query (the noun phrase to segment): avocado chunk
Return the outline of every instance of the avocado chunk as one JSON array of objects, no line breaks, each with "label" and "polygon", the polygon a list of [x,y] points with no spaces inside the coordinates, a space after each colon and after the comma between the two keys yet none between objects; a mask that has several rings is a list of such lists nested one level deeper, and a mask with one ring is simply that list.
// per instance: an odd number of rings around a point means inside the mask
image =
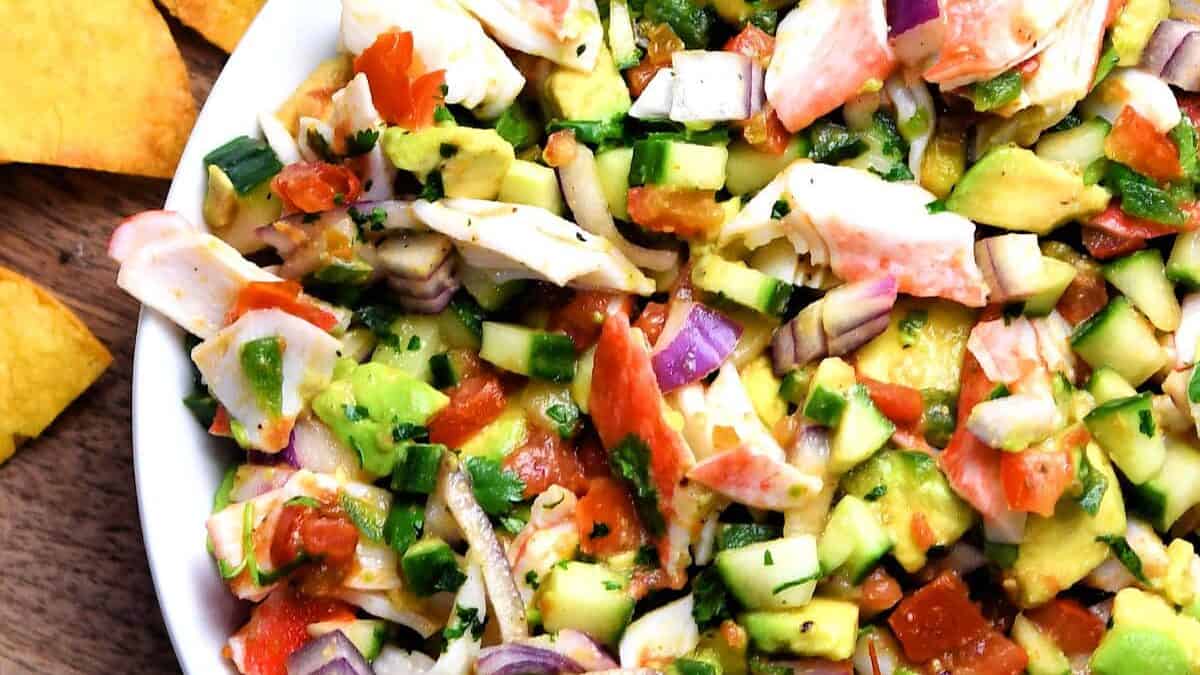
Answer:
[{"label": "avocado chunk", "polygon": [[1048,256],[1043,256],[1041,277],[1037,283],[1035,294],[1025,301],[1022,313],[1028,316],[1041,317],[1051,313],[1066,290],[1078,273],[1075,267],[1070,264]]},{"label": "avocado chunk", "polygon": [[815,597],[809,604],[796,609],[774,612],[748,612],[739,616],[738,622],[744,626],[754,647],[758,650],[770,654],[785,654],[841,660],[850,658],[854,651],[858,628],[858,606],[850,602]]},{"label": "avocado chunk", "polygon": [[1118,627],[1108,632],[1092,656],[1090,662],[1091,672],[1097,675],[1124,675],[1130,673],[1154,673],[1158,675],[1186,675],[1191,672],[1184,649],[1167,634],[1158,630],[1146,628],[1126,628]]},{"label": "avocado chunk", "polygon": [[[1186,614],[1178,614],[1162,597],[1134,588],[1126,588],[1119,592],[1114,600],[1112,618],[1114,630],[1130,629],[1159,631],[1181,648],[1185,659],[1185,669],[1171,672],[1200,672],[1200,621]],[[1157,672],[1150,670],[1120,671],[1121,672]]]},{"label": "avocado chunk", "polygon": [[495,199],[515,157],[513,147],[493,129],[480,129],[457,126],[434,126],[413,133],[399,127],[388,127],[381,142],[385,154],[398,169],[413,172],[424,184],[435,171],[440,174],[445,195],[453,198]]},{"label": "avocado chunk", "polygon": [[1080,175],[1057,163],[1039,157],[1031,151],[1014,146],[1004,146],[992,150],[968,170],[946,201],[947,208],[974,221],[1010,230],[1047,234],[1069,221],[1103,211],[1111,197],[1107,190],[1096,185],[1085,185]]},{"label": "avocado chunk", "polygon": [[634,608],[634,599],[629,595],[624,578],[600,564],[563,561],[556,564],[546,579],[541,583],[534,603],[541,616],[544,629],[550,633],[569,628],[581,631],[600,642],[610,646],[615,644],[631,618]]},{"label": "avocado chunk", "polygon": [[528,434],[528,425],[525,414],[520,408],[514,406],[503,411],[497,418],[481,429],[462,445],[461,453],[464,457],[479,456],[499,461],[526,442]]},{"label": "avocado chunk", "polygon": [[624,115],[630,108],[632,103],[627,86],[616,66],[608,46],[601,45],[595,68],[589,73],[559,65],[555,66],[544,82],[543,101],[549,118],[588,121],[601,121]]},{"label": "avocado chunk", "polygon": [[1070,661],[1049,635],[1043,632],[1037,625],[1022,614],[1018,614],[1014,621],[1011,634],[1013,639],[1026,653],[1028,660],[1026,671],[1029,675],[1066,675],[1071,672]]},{"label": "avocado chunk", "polygon": [[1128,0],[1118,15],[1111,28],[1110,39],[1119,59],[1117,65],[1124,66],[1136,66],[1140,61],[1144,50],[1159,23],[1168,18],[1171,6],[1170,0]]},{"label": "avocado chunk", "polygon": [[564,211],[564,202],[560,190],[556,173],[553,168],[522,160],[513,160],[500,186],[497,199],[502,202],[535,206],[561,216]]},{"label": "avocado chunk", "polygon": [[282,202],[271,192],[270,181],[265,181],[242,194],[237,193],[231,180],[219,166],[211,164],[207,167],[208,183],[203,208],[203,218],[214,233],[242,253],[246,254],[261,250],[267,244],[255,233],[260,226],[273,222],[281,216]]},{"label": "avocado chunk", "polygon": [[725,167],[726,174],[725,185],[731,194],[736,195],[750,194],[764,187],[795,160],[807,156],[809,148],[808,142],[804,135],[798,134],[792,138],[784,152],[777,154],[761,150],[740,139],[730,144],[728,157]]},{"label": "avocado chunk", "polygon": [[1085,455],[1093,471],[1098,471],[1108,483],[1095,515],[1090,515],[1073,499],[1059,500],[1053,517],[1029,516],[1023,541],[1018,546],[1017,557],[1008,573],[1017,582],[1017,601],[1020,606],[1030,607],[1042,604],[1084,577],[1109,556],[1108,545],[1096,539],[1102,536],[1122,535],[1126,528],[1125,507],[1117,478],[1105,454],[1094,444],[1088,444]]},{"label": "avocado chunk", "polygon": [[863,376],[877,380],[911,387],[919,390],[934,389],[957,393],[967,341],[977,315],[975,311],[950,301],[901,297],[892,311],[889,326],[884,332],[859,349],[856,355],[856,367]]}]

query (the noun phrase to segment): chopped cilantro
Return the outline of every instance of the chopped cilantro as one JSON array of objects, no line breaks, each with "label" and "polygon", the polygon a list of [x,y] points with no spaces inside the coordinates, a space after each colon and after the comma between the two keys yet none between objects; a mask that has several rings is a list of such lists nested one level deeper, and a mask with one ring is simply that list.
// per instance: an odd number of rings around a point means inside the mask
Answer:
[{"label": "chopped cilantro", "polygon": [[580,415],[580,409],[572,403],[557,403],[550,406],[546,409],[546,416],[556,423],[556,429],[560,437],[565,439],[570,438],[577,432]]},{"label": "chopped cilantro", "polygon": [[664,519],[658,505],[658,493],[653,484],[650,472],[650,449],[643,440],[634,434],[629,434],[617,444],[610,455],[610,461],[613,471],[632,486],[635,504],[643,523],[651,534],[659,536],[665,529]]},{"label": "chopped cilantro", "polygon": [[1140,410],[1138,414],[1139,420],[1139,432],[1148,438],[1152,438],[1154,435],[1156,430],[1153,416],[1150,410]]},{"label": "chopped cilantro", "polygon": [[822,577],[822,572],[819,570],[812,574],[782,583],[772,589],[772,594],[778,594],[793,587],[799,586],[810,582],[818,580]]},{"label": "chopped cilantro", "polygon": [[702,629],[719,623],[730,616],[730,611],[727,589],[719,573],[715,567],[707,567],[693,578],[692,589],[694,599],[693,610],[693,617]]},{"label": "chopped cilantro", "polygon": [[466,607],[456,604],[454,619],[447,625],[442,634],[445,640],[450,641],[460,638],[469,632],[473,639],[480,640],[484,631],[484,623],[480,619],[478,610],[473,607]]},{"label": "chopped cilantro", "polygon": [[533,590],[537,590],[540,584],[538,573],[533,569],[527,571],[524,578],[527,585]]},{"label": "chopped cilantro", "polygon": [[928,314],[926,310],[912,310],[905,315],[899,323],[899,336],[901,344],[903,348],[909,348],[915,345],[919,338],[919,334],[926,324],[928,320]]},{"label": "chopped cilantro", "polygon": [[925,205],[926,209],[929,214],[936,214],[944,212],[948,210],[945,201],[940,199],[929,202]]},{"label": "chopped cilantro", "polygon": [[772,208],[771,217],[776,220],[785,218],[789,214],[791,210],[790,206],[786,200],[781,199],[776,201]]},{"label": "chopped cilantro", "polygon": [[610,533],[610,528],[606,523],[600,522],[595,522],[591,531],[588,536],[592,539],[602,538],[606,536]]},{"label": "chopped cilantro", "polygon": [[1079,471],[1079,478],[1082,488],[1081,493],[1078,498],[1078,502],[1083,510],[1093,517],[1097,514],[1108,487],[1108,482],[1105,476],[1093,466],[1084,451],[1081,456]]},{"label": "chopped cilantro", "polygon": [[763,563],[764,566],[773,566],[774,562],[770,549],[764,550]]},{"label": "chopped cilantro", "polygon": [[347,155],[352,157],[362,155],[371,151],[375,146],[380,134],[377,129],[363,129],[346,136],[346,141]]},{"label": "chopped cilantro", "polygon": [[359,405],[345,404],[343,407],[343,413],[346,419],[351,422],[355,422],[367,419],[369,416],[369,412],[366,407]]},{"label": "chopped cilantro", "polygon": [[440,172],[436,171],[432,171],[427,176],[422,190],[418,196],[419,199],[429,201],[436,201],[442,199],[445,195],[442,176]]},{"label": "chopped cilantro", "polygon": [[863,499],[868,502],[873,502],[878,500],[887,494],[888,489],[886,484],[879,484],[874,487],[864,495]]},{"label": "chopped cilantro", "polygon": [[490,515],[498,517],[508,515],[512,509],[512,505],[522,500],[525,487],[524,482],[513,472],[503,468],[499,460],[477,456],[466,459],[466,467],[471,479],[473,492],[481,507]]},{"label": "chopped cilantro", "polygon": [[422,341],[418,335],[412,335],[409,340],[406,347],[407,351],[417,351],[421,349]]},{"label": "chopped cilantro", "polygon": [[1125,538],[1119,535],[1097,536],[1096,541],[1104,543],[1108,545],[1112,553],[1137,580],[1143,583],[1150,583],[1145,575],[1140,558],[1136,552],[1132,549]]}]

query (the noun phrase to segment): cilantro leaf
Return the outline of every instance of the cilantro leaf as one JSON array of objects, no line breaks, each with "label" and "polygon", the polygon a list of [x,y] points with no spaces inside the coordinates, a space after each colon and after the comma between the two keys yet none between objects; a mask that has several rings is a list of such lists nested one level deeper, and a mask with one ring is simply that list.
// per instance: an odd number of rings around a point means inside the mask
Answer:
[{"label": "cilantro leaf", "polygon": [[1097,514],[1108,487],[1108,482],[1105,476],[1093,466],[1084,451],[1081,456],[1082,457],[1079,470],[1082,491],[1077,499],[1080,506],[1085,512],[1092,516]]},{"label": "cilantro leaf", "polygon": [[510,514],[513,504],[522,501],[525,484],[514,472],[503,468],[498,460],[479,456],[466,459],[466,467],[470,476],[474,495],[484,511],[493,516],[504,516]]},{"label": "cilantro leaf", "polygon": [[1145,575],[1140,558],[1136,552],[1132,549],[1125,538],[1119,535],[1097,536],[1096,541],[1107,544],[1115,558],[1139,581],[1143,583],[1150,583]]},{"label": "cilantro leaf", "polygon": [[472,638],[477,640],[482,637],[484,630],[484,623],[480,619],[478,610],[473,607],[466,607],[456,604],[453,620],[447,625],[442,634],[445,640],[450,641],[460,638],[469,632]]},{"label": "cilantro leaf", "polygon": [[692,585],[692,590],[694,598],[693,617],[702,629],[720,622],[731,615],[726,586],[715,567],[707,567],[693,578]]},{"label": "cilantro leaf", "polygon": [[371,151],[375,146],[380,134],[377,129],[363,129],[346,136],[346,141],[347,155],[352,157],[362,155]]},{"label": "cilantro leaf", "polygon": [[630,434],[619,442],[610,455],[610,463],[613,471],[631,485],[635,504],[640,517],[650,533],[659,536],[665,529],[664,518],[658,506],[658,493],[653,484],[650,472],[650,449],[643,440],[634,434]]}]

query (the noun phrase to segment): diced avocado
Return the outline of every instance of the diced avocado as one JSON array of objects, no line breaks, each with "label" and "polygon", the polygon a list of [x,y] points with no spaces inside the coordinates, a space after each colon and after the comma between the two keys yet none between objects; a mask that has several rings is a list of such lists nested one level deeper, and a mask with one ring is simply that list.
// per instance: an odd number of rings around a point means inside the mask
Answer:
[{"label": "diced avocado", "polygon": [[1023,313],[1028,316],[1044,316],[1051,313],[1067,288],[1078,273],[1075,267],[1070,264],[1048,256],[1043,256],[1041,279],[1038,285],[1038,291],[1024,303]]},{"label": "diced avocado", "polygon": [[541,583],[533,604],[541,615],[543,628],[550,634],[566,628],[578,630],[611,647],[615,644],[632,617],[635,602],[629,592],[624,578],[600,564],[563,561],[555,564],[549,575]]},{"label": "diced avocado", "polygon": [[1142,57],[1142,53],[1159,23],[1169,17],[1171,4],[1170,0],[1128,0],[1118,15],[1110,30],[1110,40],[1119,58],[1117,65],[1130,67],[1138,65]]},{"label": "diced avocado", "polygon": [[756,649],[767,654],[784,654],[840,660],[848,659],[853,655],[858,629],[858,607],[852,602],[821,598],[816,598],[802,608],[776,612],[748,612],[738,616],[738,622],[745,627],[751,642]]},{"label": "diced avocado", "polygon": [[1163,433],[1156,423],[1149,393],[1144,393],[1128,397],[1111,400],[1097,407],[1084,418],[1085,425],[1094,439],[1132,483],[1141,484],[1158,473],[1165,459],[1165,445]]},{"label": "diced avocado", "polygon": [[779,390],[779,396],[786,401],[797,405],[801,405],[806,401],[812,378],[816,372],[811,363],[806,365],[790,371],[782,378]]},{"label": "diced avocado", "polygon": [[1185,511],[1200,503],[1200,448],[1196,447],[1194,442],[1183,437],[1168,435],[1165,442],[1165,457],[1160,470],[1152,477],[1134,489],[1130,498],[1134,508],[1147,517],[1158,530],[1166,532]]},{"label": "diced avocado", "polygon": [[556,173],[552,168],[531,162],[514,159],[500,186],[497,200],[506,203],[523,204],[539,207],[558,215],[562,215],[564,211],[564,203],[560,190]]},{"label": "diced avocado", "polygon": [[760,150],[740,139],[731,144],[725,168],[726,172],[725,186],[731,194],[738,195],[749,194],[761,189],[766,185],[795,160],[807,155],[808,143],[804,136],[798,134],[792,138],[784,152],[776,154]]},{"label": "diced avocado", "polygon": [[715,564],[725,584],[742,605],[748,608],[776,610],[797,607],[809,602],[821,573],[815,540],[810,534],[756,543],[737,548],[723,550],[716,555]]},{"label": "diced avocado", "polygon": [[271,193],[270,181],[265,181],[243,194],[238,193],[228,176],[215,164],[209,164],[208,169],[208,183],[203,209],[204,220],[214,233],[242,253],[251,253],[264,248],[265,243],[257,234],[257,229],[278,219],[281,213],[282,202]]},{"label": "diced avocado", "polygon": [[885,445],[895,431],[895,425],[878,410],[864,385],[856,384],[848,390],[846,397],[846,406],[837,425],[830,444],[829,472],[836,475],[849,470],[868,458]]},{"label": "diced avocado", "polygon": [[1013,639],[1025,652],[1028,658],[1026,669],[1027,675],[1071,675],[1071,665],[1067,657],[1050,636],[1044,633],[1037,625],[1019,613],[1014,620],[1011,634]]},{"label": "diced avocado", "polygon": [[1168,566],[1166,577],[1162,582],[1163,594],[1173,605],[1186,607],[1193,604],[1197,597],[1197,583],[1200,579],[1193,563],[1195,559],[1195,547],[1189,540],[1178,538],[1171,541],[1167,548]]},{"label": "diced avocado", "polygon": [[959,387],[960,373],[968,338],[976,318],[976,312],[957,303],[941,300],[917,299],[902,297],[893,308],[888,328],[857,351],[856,360],[857,369],[864,377],[923,390],[928,389],[956,392]]},{"label": "diced avocado", "polygon": [[1108,632],[1090,659],[1090,672],[1096,675],[1125,675],[1131,673],[1153,673],[1157,675],[1188,675],[1191,671],[1185,651],[1171,636],[1162,631],[1151,628],[1124,628],[1118,627]]},{"label": "diced avocado", "polygon": [[427,596],[440,591],[455,591],[465,580],[465,574],[461,571],[456,555],[446,542],[436,537],[431,537],[419,541],[408,548],[401,561],[407,588],[419,596]]},{"label": "diced avocado", "polygon": [[339,373],[337,378],[312,400],[312,409],[340,440],[358,453],[364,470],[372,475],[381,476],[391,473],[397,459],[397,443],[404,439],[395,438],[397,425],[425,425],[431,417],[450,401],[445,395],[401,370],[378,363],[357,365],[350,362],[346,371]]},{"label": "diced avocado", "polygon": [[412,133],[400,127],[389,127],[384,133],[381,143],[386,156],[397,168],[414,173],[424,183],[434,170],[440,173],[445,195],[449,197],[483,199],[495,199],[515,157],[513,147],[493,129],[479,129],[461,126],[434,126]]},{"label": "diced avocado", "polygon": [[479,456],[500,460],[525,443],[528,436],[528,427],[524,411],[514,405],[506,409],[494,420],[484,427],[462,445],[461,453],[464,457]]},{"label": "diced avocado", "polygon": [[857,585],[892,548],[892,540],[883,527],[878,514],[864,500],[852,495],[845,495],[832,510],[818,545],[818,554],[823,572],[827,574],[840,569],[845,571],[851,583]]},{"label": "diced avocado", "polygon": [[595,155],[595,163],[601,186],[613,217],[622,220],[629,220],[627,205],[630,167],[632,162],[633,148],[614,148],[600,152]]},{"label": "diced avocado", "polygon": [[1088,391],[1094,398],[1097,404],[1103,404],[1111,400],[1135,396],[1138,392],[1114,370],[1106,366],[1102,366],[1093,372],[1086,386]]},{"label": "diced avocado", "polygon": [[1052,517],[1048,518],[1032,514],[1028,517],[1022,542],[1017,547],[1017,557],[1006,574],[1017,582],[1016,600],[1021,607],[1033,607],[1044,603],[1082,579],[1109,556],[1109,546],[1095,538],[1103,536],[1123,535],[1126,528],[1126,513],[1117,478],[1106,455],[1094,444],[1088,444],[1086,454],[1089,465],[1106,479],[1107,487],[1094,517],[1090,515],[1073,499],[1060,499]]},{"label": "diced avocado", "polygon": [[964,175],[966,168],[966,139],[964,131],[964,125],[939,123],[933,137],[927,147],[920,169],[919,184],[940,199],[946,199]]},{"label": "diced avocado", "polygon": [[391,337],[377,346],[372,356],[372,362],[379,363],[399,369],[424,382],[433,381],[428,359],[446,349],[442,340],[438,318],[422,315],[405,315],[394,320],[389,329]]},{"label": "diced avocado", "polygon": [[1039,157],[1030,150],[1012,146],[993,149],[968,170],[946,201],[947,208],[974,221],[1010,230],[1047,234],[1069,221],[1102,211],[1112,197],[1105,189],[1096,185],[1085,185],[1080,175],[1061,165]]},{"label": "diced avocado", "polygon": [[1036,147],[1036,153],[1039,157],[1063,164],[1080,174],[1095,161],[1104,157],[1104,143],[1112,126],[1104,118],[1095,117],[1071,129],[1041,135]]},{"label": "diced avocado", "polygon": [[725,260],[714,254],[706,254],[693,266],[691,278],[693,283],[701,289],[724,297],[736,303],[770,316],[777,316],[783,312],[792,294],[792,285],[752,269],[740,261],[734,262]]},{"label": "diced avocado", "polygon": [[1166,277],[1173,282],[1180,283],[1191,289],[1200,288],[1200,230],[1177,234],[1167,263],[1166,270]]},{"label": "diced avocado", "polygon": [[548,118],[556,119],[595,121],[607,120],[626,114],[632,104],[627,86],[615,64],[612,55],[607,46],[601,45],[595,67],[590,73],[558,65],[554,66],[544,83],[543,96]]},{"label": "diced avocado", "polygon": [[1103,270],[1104,278],[1125,295],[1135,307],[1143,313],[1158,330],[1168,332],[1176,331],[1180,321],[1181,309],[1172,284],[1167,279],[1161,253],[1155,249],[1144,249],[1105,264]]},{"label": "diced avocado", "polygon": [[764,355],[755,359],[741,369],[740,374],[742,382],[754,408],[760,419],[769,429],[787,415],[786,402],[779,396],[781,381],[774,375],[769,358]]},{"label": "diced avocado", "polygon": [[[1166,601],[1157,595],[1134,588],[1126,588],[1119,592],[1114,599],[1112,615],[1113,631],[1128,629],[1161,631],[1183,649],[1186,663],[1183,670],[1171,670],[1168,672],[1200,672],[1200,622],[1188,615],[1176,613]],[[1160,672],[1156,670],[1143,671],[1139,668],[1132,671],[1122,670],[1107,671],[1112,673],[1141,672]],[[1146,656],[1151,655],[1138,649],[1134,654]],[[1140,666],[1145,661],[1136,661]]]},{"label": "diced avocado", "polygon": [[1162,367],[1167,361],[1167,355],[1159,343],[1152,326],[1123,296],[1118,296],[1096,314],[1075,328],[1071,338],[1072,348],[1093,368],[1108,366],[1114,369],[1134,387],[1139,386]]},{"label": "diced avocado", "polygon": [[312,623],[307,626],[307,631],[310,637],[318,637],[334,631],[341,631],[358,650],[368,662],[373,661],[378,655],[387,636],[387,622],[380,620],[355,619],[346,621],[337,620]]},{"label": "diced avocado", "polygon": [[[932,458],[922,453],[897,450],[884,450],[853,470],[842,479],[842,486],[846,493],[865,500],[869,495],[874,501],[867,502],[879,513],[882,522],[894,544],[892,555],[907,571],[914,572],[924,566],[929,546],[947,546],[963,535],[974,522],[974,511],[955,494]],[[917,540],[914,529],[932,535],[932,543]]]},{"label": "diced avocado", "polygon": [[728,152],[725,147],[704,145],[660,138],[651,138],[634,143],[628,182],[631,186],[658,185],[701,190],[718,190],[724,185]]}]

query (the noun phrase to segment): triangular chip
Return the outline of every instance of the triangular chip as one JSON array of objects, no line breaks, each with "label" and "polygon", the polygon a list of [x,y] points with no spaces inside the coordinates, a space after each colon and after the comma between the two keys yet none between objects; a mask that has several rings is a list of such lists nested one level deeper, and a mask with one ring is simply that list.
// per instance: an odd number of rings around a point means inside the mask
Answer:
[{"label": "triangular chip", "polygon": [[346,85],[354,75],[352,57],[346,54],[340,54],[321,62],[297,88],[276,112],[276,116],[293,136],[297,133],[299,117],[307,117],[325,119],[332,105],[332,95]]},{"label": "triangular chip", "polygon": [[0,2],[0,25],[6,27],[0,43],[0,161],[41,163],[158,177],[171,177],[196,116],[186,69],[164,19],[150,0],[7,0]]},{"label": "triangular chip", "polygon": [[232,52],[266,0],[158,0],[166,9],[183,23],[199,32],[208,40],[227,52]]},{"label": "triangular chip", "polygon": [[73,312],[47,291],[21,275],[0,267],[0,306],[5,314],[0,323],[0,462],[13,452],[15,437],[36,437],[111,364],[111,355]]}]

